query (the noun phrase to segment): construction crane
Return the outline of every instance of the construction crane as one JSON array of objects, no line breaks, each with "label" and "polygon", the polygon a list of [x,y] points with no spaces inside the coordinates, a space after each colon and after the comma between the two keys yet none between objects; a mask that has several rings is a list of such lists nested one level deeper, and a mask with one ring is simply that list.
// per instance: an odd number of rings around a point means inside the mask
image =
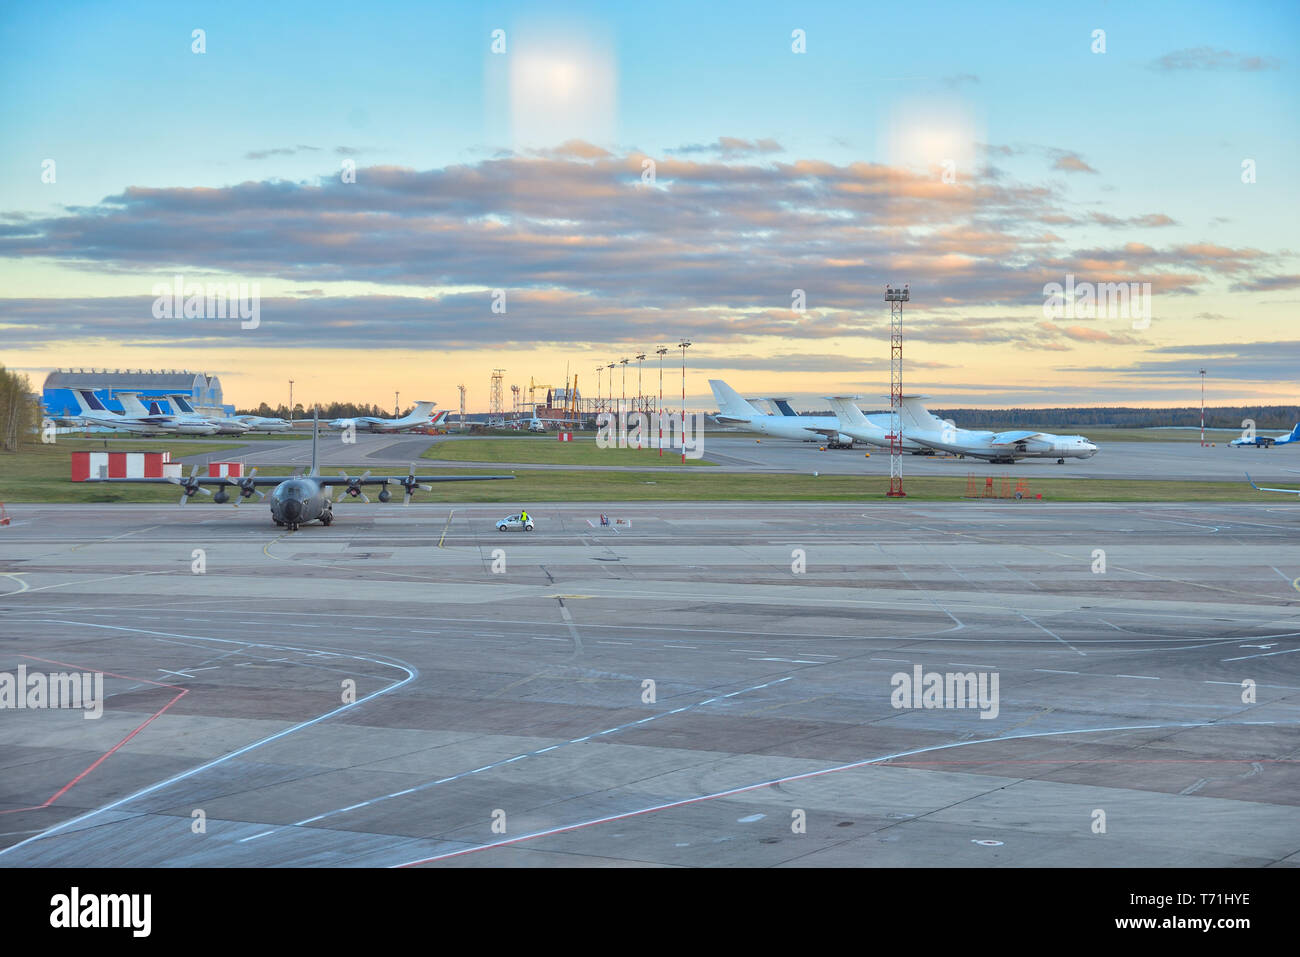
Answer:
[{"label": "construction crane", "polygon": [[532,410],[530,414],[535,416],[536,412],[535,390],[540,389],[551,389],[554,387],[550,384],[546,384],[536,383],[530,375],[529,399],[529,403]]}]

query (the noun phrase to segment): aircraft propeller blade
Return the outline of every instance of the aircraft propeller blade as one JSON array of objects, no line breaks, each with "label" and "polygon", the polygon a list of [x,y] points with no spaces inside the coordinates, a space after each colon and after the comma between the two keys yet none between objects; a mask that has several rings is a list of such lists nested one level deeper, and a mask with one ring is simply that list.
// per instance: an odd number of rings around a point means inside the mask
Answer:
[{"label": "aircraft propeller blade", "polygon": [[421,489],[427,491],[432,491],[432,486],[426,484],[418,483],[415,479],[415,464],[411,463],[408,474],[405,478],[400,479],[398,484],[402,485],[405,490],[404,499],[404,505],[409,505],[413,492],[417,489]]},{"label": "aircraft propeller blade", "polygon": [[371,470],[366,470],[362,475],[355,479],[349,478],[346,472],[340,470],[339,475],[347,481],[347,485],[334,501],[341,502],[347,496],[360,499],[369,505],[369,499],[361,488],[362,484],[371,474]]}]

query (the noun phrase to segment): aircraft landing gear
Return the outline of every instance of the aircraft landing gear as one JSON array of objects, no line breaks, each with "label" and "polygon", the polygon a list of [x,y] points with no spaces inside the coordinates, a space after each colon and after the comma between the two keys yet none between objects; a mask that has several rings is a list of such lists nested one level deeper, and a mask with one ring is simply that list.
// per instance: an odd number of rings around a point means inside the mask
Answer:
[{"label": "aircraft landing gear", "polygon": [[284,522],[278,519],[274,520],[276,526],[282,527],[286,524]]},{"label": "aircraft landing gear", "polygon": [[1063,465],[1065,464],[1065,460],[1062,456],[1062,458],[1058,458],[1057,463],[1059,465]]},{"label": "aircraft landing gear", "polygon": [[333,519],[332,511],[327,510],[321,514],[321,521],[323,525],[327,527],[332,523]]}]

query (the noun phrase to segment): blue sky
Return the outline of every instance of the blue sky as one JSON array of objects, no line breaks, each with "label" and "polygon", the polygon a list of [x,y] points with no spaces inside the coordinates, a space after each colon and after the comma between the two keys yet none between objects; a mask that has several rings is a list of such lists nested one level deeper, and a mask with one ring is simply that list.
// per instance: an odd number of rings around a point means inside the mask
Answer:
[{"label": "blue sky", "polygon": [[[1245,249],[1261,252],[1248,278],[1300,274],[1294,258],[1300,112],[1300,8],[1295,4],[905,4],[428,4],[233,3],[201,9],[161,3],[8,6],[0,16],[1,209],[15,222],[38,221],[39,240],[0,248],[0,277],[12,299],[0,318],[21,325],[34,298],[126,296],[173,263],[166,255],[133,255],[131,245],[168,221],[151,220],[112,232],[112,248],[59,241],[60,224],[102,219],[105,199],[132,188],[183,190],[195,205],[208,199],[201,191],[251,182],[314,185],[337,176],[341,160],[420,171],[477,169],[510,151],[522,158],[578,138],[620,159],[638,156],[769,169],[775,164],[928,166],[944,157],[901,149],[890,124],[955,118],[966,150],[957,180],[1040,191],[1057,215],[1062,253],[1042,258],[1048,270],[1136,244],[1163,251],[1214,246],[1228,251],[1201,265],[1204,284],[1165,300],[1166,315],[1186,323],[1146,342],[1116,336],[1112,359],[1075,337],[1057,372],[1028,387],[1024,400],[1051,404],[1053,380],[1083,383],[1068,368],[1137,365],[1145,348],[1288,341],[1297,287],[1249,300],[1228,291],[1245,273],[1213,270]],[[169,349],[131,324],[116,330],[106,312],[97,329],[69,328],[64,338],[22,342],[13,366],[87,364],[90,348],[141,359],[178,353],[237,384],[251,349],[260,349],[259,369],[279,369],[278,342],[179,337]],[[511,72],[525,54],[557,50],[604,63],[602,106],[559,122],[549,143],[511,106]],[[382,273],[317,268],[293,251],[251,277],[284,294],[301,285],[324,290],[324,299],[357,292],[409,295],[410,283],[389,284]],[[612,330],[615,348],[646,348],[644,325],[601,324],[555,343],[545,322],[512,330],[521,351],[543,344],[588,363]],[[949,298],[967,314],[1035,325],[1032,283],[1014,295],[972,287]],[[1032,338],[998,337],[965,384],[973,394],[1014,350],[1035,349]],[[764,357],[799,352],[800,345],[771,332],[713,350]],[[180,265],[204,276],[232,268],[229,250],[197,249]],[[720,274],[738,270],[717,234],[705,258]],[[724,138],[778,144],[771,152],[704,149]],[[465,351],[459,362],[479,372],[480,343],[455,343],[440,330],[440,341]],[[739,295],[702,293],[701,308],[742,308]],[[775,375],[787,391],[816,391],[803,372]],[[1027,198],[1012,217],[995,217],[998,229],[1025,230]],[[1234,386],[1237,395],[1266,395],[1272,375]],[[546,272],[513,279],[532,290],[557,288]],[[560,287],[588,298],[592,291],[575,270]],[[506,30],[507,54],[490,54],[491,31]],[[966,364],[937,348],[928,358],[952,370]],[[1240,183],[1242,158],[1257,162],[1258,182]],[[979,230],[964,222],[970,255],[981,255]],[[206,30],[206,54],[191,53],[192,29]],[[791,53],[791,30],[805,30],[807,53]],[[45,158],[57,161],[57,183],[40,183]],[[459,286],[458,276],[429,277],[434,290]],[[1092,53],[1094,29],[1105,29],[1106,53]],[[1194,318],[1234,311],[1235,325]],[[250,231],[259,228],[254,209],[238,204]],[[612,267],[594,254],[584,267],[595,273]],[[1168,254],[1157,268],[1176,272],[1177,253]],[[491,285],[490,277],[465,276],[465,286]],[[1143,226],[1149,215],[1173,220],[1168,226]],[[925,288],[926,266],[906,278]],[[744,370],[740,378],[758,383],[763,370]],[[248,373],[249,389],[273,373]],[[726,188],[713,176],[706,196]],[[906,257],[880,268],[911,268]],[[881,350],[863,343],[864,361]],[[877,240],[895,241],[887,223]]]}]

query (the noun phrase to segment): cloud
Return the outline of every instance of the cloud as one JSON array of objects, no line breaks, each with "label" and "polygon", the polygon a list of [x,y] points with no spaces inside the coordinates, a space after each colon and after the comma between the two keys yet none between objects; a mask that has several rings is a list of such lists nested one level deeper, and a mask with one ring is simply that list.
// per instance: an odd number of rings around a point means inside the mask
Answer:
[{"label": "cloud", "polygon": [[1230,291],[1236,292],[1247,291],[1271,291],[1296,288],[1300,287],[1300,275],[1286,275],[1262,276],[1235,283],[1230,287]]},{"label": "cloud", "polygon": [[[0,258],[50,261],[94,275],[138,276],[139,297],[0,300],[7,346],[69,338],[229,343],[230,330],[216,322],[156,321],[150,315],[151,287],[179,272],[312,291],[263,301],[260,341],[349,349],[359,341],[400,344],[421,339],[456,349],[497,342],[653,342],[685,333],[730,344],[882,336],[880,286],[896,276],[910,279],[923,314],[909,321],[909,338],[1065,351],[1087,342],[1066,328],[1039,327],[1044,285],[1073,273],[1080,282],[1151,282],[1155,293],[1194,293],[1222,280],[1282,284],[1283,254],[1203,243],[1070,246],[1068,230],[1079,223],[1058,189],[972,174],[953,186],[930,174],[861,161],[842,165],[819,160],[736,162],[673,155],[657,158],[655,183],[642,182],[643,153],[614,154],[573,140],[544,155],[508,155],[426,170],[380,165],[358,168],[355,184],[328,173],[313,182],[251,181],[218,188],[131,187],[96,204],[54,216],[13,216],[0,222]],[[946,311],[992,306],[1025,307],[1025,314],[992,320],[948,316]],[[386,295],[337,294],[339,283],[373,284]],[[507,319],[489,309],[494,288],[507,292]],[[1154,224],[1161,215],[1115,216],[1116,224]],[[803,290],[808,311],[792,312],[793,290]]]},{"label": "cloud", "polygon": [[1095,174],[1099,173],[1076,153],[1062,150],[1049,150],[1049,154],[1055,158],[1051,168],[1069,172],[1081,172]]},{"label": "cloud", "polygon": [[1153,213],[1127,218],[1114,217],[1104,213],[1092,212],[1089,217],[1095,222],[1106,227],[1117,228],[1158,228],[1178,225],[1177,221],[1166,215]]},{"label": "cloud", "polygon": [[1208,46],[1202,46],[1172,51],[1148,64],[1153,69],[1167,72],[1191,70],[1255,72],[1279,69],[1281,61],[1274,57],[1247,55]]},{"label": "cloud", "polygon": [[707,144],[689,144],[667,151],[672,154],[685,155],[701,153],[717,154],[727,158],[783,152],[784,148],[774,139],[766,138],[752,141],[733,137],[723,136],[713,143]]},{"label": "cloud", "polygon": [[299,145],[292,147],[283,147],[252,151],[245,154],[245,159],[256,160],[264,159],[273,156],[286,156],[295,155],[302,152],[317,152],[321,148],[307,145]]}]

